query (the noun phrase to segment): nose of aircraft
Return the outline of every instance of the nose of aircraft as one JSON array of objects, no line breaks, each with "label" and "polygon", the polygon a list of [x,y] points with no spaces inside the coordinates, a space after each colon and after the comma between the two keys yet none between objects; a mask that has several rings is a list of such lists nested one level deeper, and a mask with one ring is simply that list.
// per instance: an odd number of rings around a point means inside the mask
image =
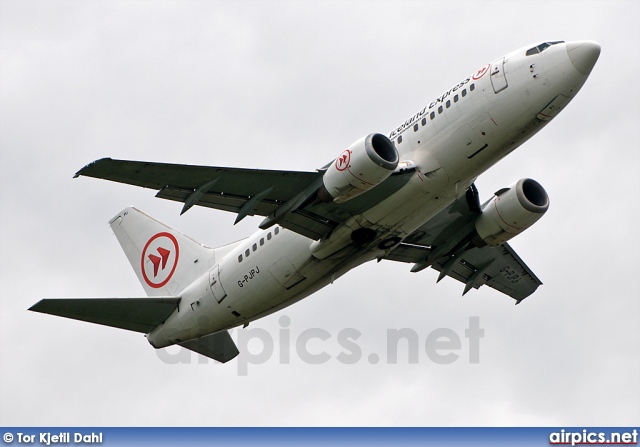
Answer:
[{"label": "nose of aircraft", "polygon": [[591,41],[575,41],[566,43],[566,50],[571,61],[577,71],[585,75],[589,75],[600,54],[601,48],[598,43]]}]

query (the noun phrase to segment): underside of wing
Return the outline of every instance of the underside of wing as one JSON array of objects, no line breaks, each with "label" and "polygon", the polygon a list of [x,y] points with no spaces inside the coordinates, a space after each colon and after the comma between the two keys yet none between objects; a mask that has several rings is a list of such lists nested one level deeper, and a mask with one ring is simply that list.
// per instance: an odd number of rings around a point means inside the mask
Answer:
[{"label": "underside of wing", "polygon": [[119,160],[104,158],[89,164],[76,173],[76,177],[85,176],[108,180],[157,190],[156,197],[184,203],[183,213],[194,205],[207,207],[238,213],[237,222],[248,215],[264,215],[271,224],[276,222],[282,226],[312,239],[318,239],[333,229],[341,222],[354,215],[362,212],[393,194],[406,184],[411,176],[405,174],[393,175],[371,190],[345,203],[324,203],[316,199],[315,193],[322,184],[323,172],[285,171],[199,166]]},{"label": "underside of wing", "polygon": [[467,193],[410,235],[383,259],[414,264],[412,271],[416,272],[428,267],[432,268],[440,272],[438,282],[447,275],[465,284],[463,294],[470,290],[486,285],[515,299],[516,304],[533,293],[542,283],[532,271],[506,242],[501,245],[493,247],[487,245],[478,247],[473,244],[474,223],[481,212],[476,188],[472,184]]},{"label": "underside of wing", "polygon": [[175,311],[181,297],[154,297],[152,298],[117,298],[95,299],[43,299],[30,308],[31,311],[53,315],[144,333],[148,333],[168,318]]},{"label": "underside of wing", "polygon": [[[505,243],[497,247],[491,247],[471,248],[458,255],[443,256],[429,266],[440,272],[438,282],[445,276],[449,276],[465,284],[463,295],[473,288],[478,289],[481,285],[486,285],[515,299],[518,303],[533,293],[542,283],[537,277],[508,244]],[[428,247],[402,244],[389,254],[385,259],[411,263],[420,263],[432,252]]]}]

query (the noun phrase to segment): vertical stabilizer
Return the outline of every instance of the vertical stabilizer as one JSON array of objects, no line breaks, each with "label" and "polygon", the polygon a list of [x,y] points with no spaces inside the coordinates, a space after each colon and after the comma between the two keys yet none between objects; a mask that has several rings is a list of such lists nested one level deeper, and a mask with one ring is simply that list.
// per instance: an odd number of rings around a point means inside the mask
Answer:
[{"label": "vertical stabilizer", "polygon": [[215,259],[214,249],[203,246],[185,235],[170,228],[133,207],[128,207],[110,221],[111,227],[148,296],[178,296],[180,292],[214,265]]}]

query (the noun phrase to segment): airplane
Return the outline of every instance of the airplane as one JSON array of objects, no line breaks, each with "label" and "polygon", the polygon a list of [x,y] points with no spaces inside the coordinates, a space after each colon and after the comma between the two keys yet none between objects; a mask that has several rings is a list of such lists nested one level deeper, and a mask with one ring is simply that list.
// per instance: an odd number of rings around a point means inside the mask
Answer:
[{"label": "airplane", "polygon": [[122,210],[109,223],[148,297],[140,298],[71,299],[42,299],[29,310],[143,333],[155,349],[178,345],[223,363],[240,354],[228,331],[278,311],[314,293],[364,262],[387,260],[412,264],[411,273],[430,267],[439,271],[438,281],[448,276],[464,283],[463,294],[485,285],[513,298],[517,305],[543,284],[507,242],[542,218],[549,206],[549,195],[539,183],[527,177],[516,181],[481,204],[474,182],[477,177],[549,124],[565,108],[583,86],[600,55],[600,45],[591,41],[549,41],[512,51],[470,74],[387,134],[371,133],[357,140],[322,168],[309,172],[214,167],[119,160],[103,158],[86,165],[74,175],[103,179],[157,190],[156,197],[184,203],[181,215],[195,205],[238,213],[236,223],[248,216],[265,216],[257,231],[246,239],[217,248],[207,247],[131,207]]}]

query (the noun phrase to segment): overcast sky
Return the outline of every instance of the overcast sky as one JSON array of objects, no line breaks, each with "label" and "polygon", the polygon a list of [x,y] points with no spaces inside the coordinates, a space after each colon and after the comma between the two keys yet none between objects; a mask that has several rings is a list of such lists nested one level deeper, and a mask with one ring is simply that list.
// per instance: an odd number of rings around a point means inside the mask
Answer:
[{"label": "overcast sky", "polygon": [[[637,1],[310,2],[99,1],[0,1],[0,425],[213,425],[471,425],[637,425],[640,421],[639,237],[640,5]],[[130,204],[208,245],[216,247],[252,234],[260,219],[250,217],[233,227],[234,214],[196,207],[180,217],[181,204],[155,199],[153,191],[86,178],[72,179],[73,173],[89,162],[104,157],[222,166],[314,170],[337,156],[349,144],[369,132],[388,132],[455,84],[499,56],[517,48],[547,40],[586,40],[601,43],[601,57],[580,94],[548,127],[476,181],[483,201],[498,189],[526,176],[541,182],[552,199],[548,214],[511,244],[545,284],[517,308],[511,299],[485,287],[461,297],[463,285],[448,277],[436,285],[437,271],[409,272],[410,265],[387,262],[362,266],[313,296],[249,326],[243,340],[265,331],[275,342],[275,354],[262,365],[247,364],[247,357],[224,364],[199,364],[195,353],[189,363],[166,363],[140,334],[34,313],[25,310],[43,297],[136,297],[145,295],[108,225],[108,219]],[[446,365],[433,362],[421,347],[417,364],[409,362],[405,347],[399,351],[397,364],[386,364],[386,332],[406,327],[417,333],[422,347],[431,332],[447,327],[461,338],[458,360]],[[326,329],[332,338],[308,345],[311,352],[327,351],[332,359],[321,365],[306,364],[295,352],[295,342],[304,329]],[[361,360],[352,366],[339,362],[338,332],[351,328],[360,332]],[[463,336],[473,316],[484,330],[477,364],[469,362],[469,340]],[[278,360],[289,332],[290,364]],[[262,352],[257,338],[247,345],[253,355]],[[170,360],[181,359],[179,350],[170,350]],[[380,363],[370,364],[369,354],[379,354]]]}]

